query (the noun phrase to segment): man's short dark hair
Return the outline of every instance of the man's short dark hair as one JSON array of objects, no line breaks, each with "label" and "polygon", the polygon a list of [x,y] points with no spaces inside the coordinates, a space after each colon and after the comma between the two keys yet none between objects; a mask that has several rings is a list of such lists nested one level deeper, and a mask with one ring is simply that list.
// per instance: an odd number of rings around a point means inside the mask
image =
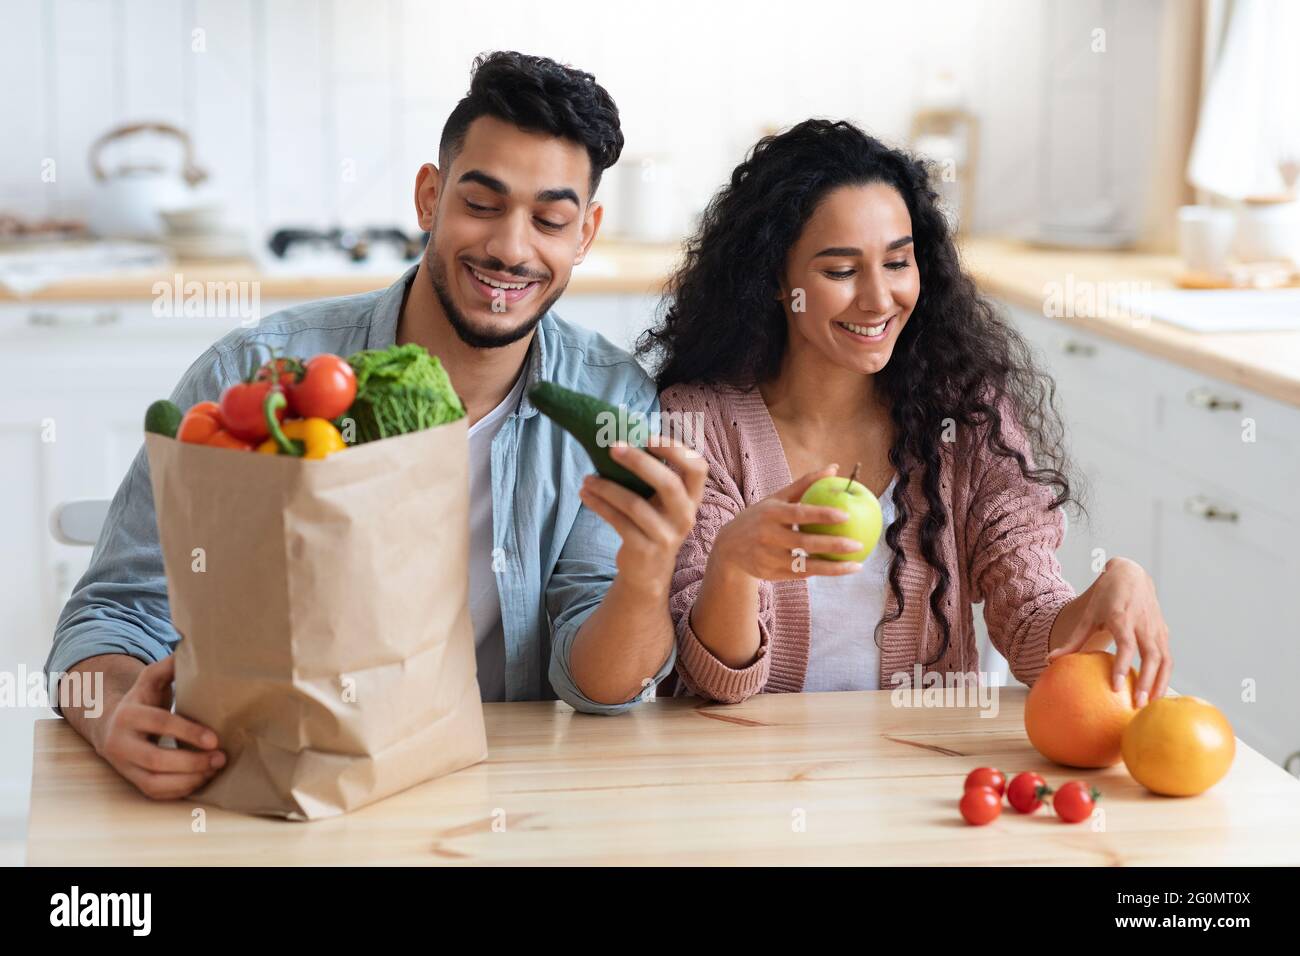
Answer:
[{"label": "man's short dark hair", "polygon": [[468,127],[479,117],[490,115],[528,132],[540,132],[568,139],[585,147],[591,162],[590,194],[594,195],[604,170],[616,164],[624,144],[617,107],[607,91],[596,82],[594,76],[546,58],[509,51],[482,54],[474,59],[470,89],[455,107],[443,128],[439,149],[439,163],[445,172],[463,146]]}]

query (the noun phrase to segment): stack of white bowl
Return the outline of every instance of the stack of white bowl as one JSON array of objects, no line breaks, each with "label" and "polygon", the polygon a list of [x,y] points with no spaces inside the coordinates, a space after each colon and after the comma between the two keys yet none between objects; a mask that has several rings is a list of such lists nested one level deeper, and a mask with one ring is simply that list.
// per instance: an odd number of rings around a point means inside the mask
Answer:
[{"label": "stack of white bowl", "polygon": [[250,250],[246,230],[229,225],[225,220],[222,207],[216,204],[191,206],[159,212],[167,228],[162,241],[176,259],[248,259]]}]

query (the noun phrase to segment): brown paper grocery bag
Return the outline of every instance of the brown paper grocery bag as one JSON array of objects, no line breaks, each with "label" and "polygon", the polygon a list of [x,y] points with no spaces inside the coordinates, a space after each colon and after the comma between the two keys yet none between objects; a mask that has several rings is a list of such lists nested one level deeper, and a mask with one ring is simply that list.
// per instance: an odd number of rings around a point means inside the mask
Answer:
[{"label": "brown paper grocery bag", "polygon": [[315,461],[192,445],[149,433],[146,444],[173,623],[182,638],[176,652],[176,712],[214,729],[229,760],[195,799],[231,810],[307,821],[344,813],[485,759],[486,743],[468,604],[468,476],[466,420],[361,445]]}]

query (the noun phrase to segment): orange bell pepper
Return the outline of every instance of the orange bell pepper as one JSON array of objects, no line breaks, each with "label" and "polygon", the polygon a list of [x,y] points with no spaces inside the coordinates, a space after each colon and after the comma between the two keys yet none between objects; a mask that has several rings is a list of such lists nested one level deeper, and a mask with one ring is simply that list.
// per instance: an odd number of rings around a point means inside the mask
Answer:
[{"label": "orange bell pepper", "polygon": [[247,451],[252,451],[253,444],[238,438],[224,428],[218,404],[212,401],[205,401],[196,404],[185,414],[177,431],[176,438],[182,442]]},{"label": "orange bell pepper", "polygon": [[252,443],[241,439],[224,429],[219,429],[205,444],[211,447],[219,447],[245,451],[251,451],[253,447]]},{"label": "orange bell pepper", "polygon": [[214,401],[204,401],[196,404],[186,412],[177,431],[176,438],[183,443],[206,444],[218,431],[222,430],[222,423],[218,404]]}]

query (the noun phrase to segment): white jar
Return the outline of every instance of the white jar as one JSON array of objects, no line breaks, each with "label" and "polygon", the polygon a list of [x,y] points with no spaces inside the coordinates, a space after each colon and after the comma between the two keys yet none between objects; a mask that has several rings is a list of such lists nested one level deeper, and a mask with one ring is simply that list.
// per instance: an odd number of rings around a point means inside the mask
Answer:
[{"label": "white jar", "polygon": [[1295,266],[1300,266],[1300,200],[1242,202],[1237,210],[1236,256],[1245,262],[1288,260]]}]

